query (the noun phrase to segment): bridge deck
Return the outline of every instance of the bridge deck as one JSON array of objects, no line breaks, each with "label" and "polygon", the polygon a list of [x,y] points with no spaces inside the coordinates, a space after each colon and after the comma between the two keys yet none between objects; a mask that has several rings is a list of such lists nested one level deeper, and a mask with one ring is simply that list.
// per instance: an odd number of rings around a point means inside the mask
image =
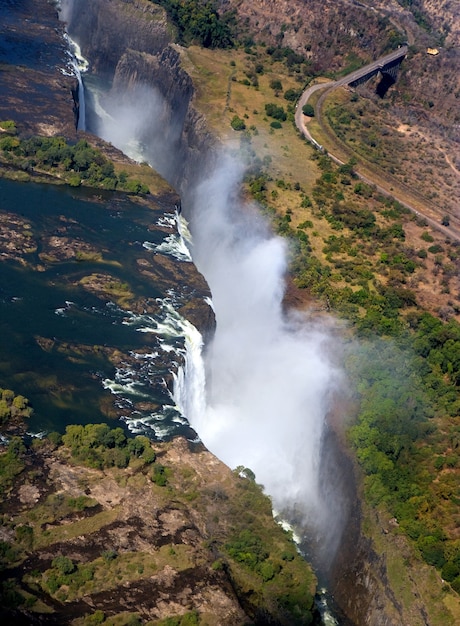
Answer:
[{"label": "bridge deck", "polygon": [[369,78],[378,72],[384,70],[387,66],[392,67],[399,62],[407,55],[408,47],[406,46],[402,46],[395,51],[359,69],[336,81],[335,86],[341,86],[361,80],[369,76]]}]

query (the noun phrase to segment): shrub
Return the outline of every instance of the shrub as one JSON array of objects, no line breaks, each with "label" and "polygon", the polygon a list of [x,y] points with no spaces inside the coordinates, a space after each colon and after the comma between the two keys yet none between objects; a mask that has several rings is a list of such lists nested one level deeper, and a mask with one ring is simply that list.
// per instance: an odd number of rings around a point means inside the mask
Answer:
[{"label": "shrub", "polygon": [[16,536],[19,543],[21,543],[28,548],[32,548],[33,542],[33,527],[26,525],[21,525],[16,527]]},{"label": "shrub", "polygon": [[279,121],[286,121],[287,117],[287,114],[282,106],[271,103],[265,105],[265,110],[267,115]]},{"label": "shrub", "polygon": [[86,624],[90,625],[94,625],[101,624],[104,622],[105,618],[105,614],[100,610],[96,610],[94,613],[86,618]]},{"label": "shrub", "polygon": [[67,557],[63,556],[59,556],[52,560],[52,567],[56,569],[61,575],[65,575],[70,574],[75,571],[75,566],[71,559]]},{"label": "shrub", "polygon": [[18,607],[24,603],[25,599],[16,589],[14,580],[6,580],[1,583],[0,591],[0,595],[3,607],[14,608]]},{"label": "shrub", "polygon": [[236,131],[240,131],[245,130],[246,126],[246,125],[243,119],[242,119],[237,115],[235,115],[232,119],[230,123],[232,129]]},{"label": "shrub", "polygon": [[12,120],[6,120],[0,122],[0,126],[3,130],[13,134],[16,134],[17,130],[16,123]]},{"label": "shrub", "polygon": [[105,562],[109,563],[114,560],[118,557],[118,555],[117,551],[110,549],[112,550],[107,550],[103,551],[101,555]]},{"label": "shrub", "polygon": [[441,572],[442,578],[448,582],[453,582],[460,574],[460,565],[451,561],[447,561],[444,565]]},{"label": "shrub", "polygon": [[442,543],[438,538],[430,535],[418,538],[417,544],[425,560],[428,564],[439,568],[443,566],[445,562],[444,551]]},{"label": "shrub", "polygon": [[315,114],[313,106],[311,104],[307,103],[302,107],[302,111],[304,115],[311,117],[314,117]]},{"label": "shrub", "polygon": [[162,465],[156,465],[153,471],[151,476],[152,480],[156,485],[161,486],[166,486],[167,482],[167,475],[166,468]]},{"label": "shrub", "polygon": [[277,93],[282,91],[283,87],[281,81],[278,79],[274,79],[270,81],[270,88],[272,89]]},{"label": "shrub", "polygon": [[298,90],[291,88],[284,92],[284,98],[289,101],[293,102],[297,100],[300,94]]}]

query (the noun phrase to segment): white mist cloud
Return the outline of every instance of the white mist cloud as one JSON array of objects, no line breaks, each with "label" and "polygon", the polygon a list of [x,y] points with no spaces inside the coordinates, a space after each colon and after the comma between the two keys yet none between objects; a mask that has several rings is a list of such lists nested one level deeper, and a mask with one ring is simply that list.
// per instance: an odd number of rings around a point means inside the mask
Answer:
[{"label": "white mist cloud", "polygon": [[96,134],[117,147],[133,159],[140,161],[150,156],[149,143],[145,144],[146,128],[156,140],[152,142],[157,152],[161,155],[160,142],[161,130],[164,125],[164,103],[163,99],[157,90],[147,85],[136,85],[129,92],[119,96],[111,92],[105,94],[93,88],[92,94],[97,121]]},{"label": "white mist cloud", "polygon": [[299,314],[286,317],[282,308],[286,267],[286,242],[270,233],[266,224],[252,207],[244,206],[234,194],[241,180],[241,166],[226,157],[208,179],[197,188],[190,212],[192,234],[194,238],[193,258],[210,285],[217,322],[216,335],[206,355],[208,402],[206,410],[188,417],[207,447],[231,467],[243,465],[251,468],[272,498],[276,509],[296,510],[311,523],[326,524],[327,511],[319,486],[321,444],[331,391],[337,385],[338,373],[329,360],[326,345],[329,335]]}]

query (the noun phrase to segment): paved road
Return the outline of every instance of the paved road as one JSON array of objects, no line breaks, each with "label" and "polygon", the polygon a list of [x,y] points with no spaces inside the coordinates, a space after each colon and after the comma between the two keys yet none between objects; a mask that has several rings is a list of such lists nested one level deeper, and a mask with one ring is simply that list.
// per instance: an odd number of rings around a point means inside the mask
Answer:
[{"label": "paved road", "polygon": [[313,93],[319,90],[325,89],[329,90],[341,86],[348,84],[365,76],[373,71],[382,69],[385,65],[406,55],[408,50],[407,46],[402,46],[391,53],[347,75],[336,81],[320,83],[310,86],[304,91],[299,99],[295,115],[296,126],[314,145],[319,146],[309,132],[304,122],[304,118],[302,112],[302,107],[306,104]]},{"label": "paved road", "polygon": [[[295,122],[299,131],[317,148],[323,149],[311,134],[305,122],[305,117],[302,112],[303,107],[315,92],[323,90],[317,105],[317,116],[319,123],[321,119],[321,106],[328,92],[336,88],[350,83],[361,78],[372,71],[381,68],[392,61],[406,55],[408,46],[403,46],[394,52],[379,59],[370,64],[343,77],[337,81],[332,81],[320,83],[307,87],[298,101],[295,116]],[[431,213],[437,217],[431,217],[413,205],[399,198],[391,188],[391,183],[387,188],[382,185],[382,176],[373,178],[356,171],[357,176],[364,182],[375,187],[380,193],[395,199],[415,214],[426,219],[428,224],[442,233],[447,237],[460,241],[460,220],[453,218],[449,227],[445,227],[440,223],[441,215],[437,215],[435,210]],[[344,161],[328,151],[328,156],[339,165],[343,165]]]}]

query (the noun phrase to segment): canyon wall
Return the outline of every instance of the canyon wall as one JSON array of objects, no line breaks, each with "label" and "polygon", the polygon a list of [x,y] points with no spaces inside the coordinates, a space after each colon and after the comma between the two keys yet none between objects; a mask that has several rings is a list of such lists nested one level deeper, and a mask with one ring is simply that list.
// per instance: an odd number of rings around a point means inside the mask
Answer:
[{"label": "canyon wall", "polygon": [[[459,8],[457,3],[446,0],[422,0],[412,3],[400,3],[396,0],[279,0],[218,0],[222,11],[238,11],[238,26],[244,34],[268,45],[287,47],[310,59],[312,70],[318,73],[342,71],[360,59],[363,64],[377,58],[407,40],[410,46],[408,62],[402,65],[398,81],[393,89],[394,113],[404,119],[411,118],[427,125],[431,133],[452,134],[459,141],[458,125],[460,120],[458,101],[460,90]],[[439,48],[439,54],[435,56],[427,54],[427,47]],[[401,5],[413,4],[413,12]]]},{"label": "canyon wall", "polygon": [[[181,66],[179,50],[172,42],[164,12],[146,0],[93,0],[88,7],[86,0],[73,0],[66,10],[70,34],[80,44],[83,53],[91,62],[91,71],[110,80],[112,97],[118,100],[129,99],[140,85],[153,86],[161,95],[164,104],[158,114],[161,118],[161,141],[164,148],[159,170],[183,195],[201,177],[213,161],[218,142],[207,130],[205,117],[194,108],[194,88],[191,79]],[[338,554],[332,565],[328,583],[344,615],[344,623],[355,625],[396,626],[409,623],[413,626],[427,622],[423,599],[419,597],[408,613],[389,582],[388,565],[385,554],[376,554],[372,540],[363,535],[359,498],[353,487],[354,475],[352,464],[343,451],[343,445],[336,440],[333,446],[334,459],[330,461],[330,474],[324,478],[330,481],[335,472],[336,479],[348,484],[347,501],[344,514],[348,519]],[[410,594],[416,584],[413,580],[410,584]],[[149,132],[148,125],[145,129],[147,143]],[[371,48],[372,56],[377,49]],[[391,530],[385,529],[391,537]]]},{"label": "canyon wall", "polygon": [[95,0],[89,4],[84,0],[64,0],[61,16],[67,21],[69,33],[81,47],[84,55],[90,62],[90,72],[112,84],[109,100],[121,103],[132,101],[135,90],[143,86],[153,88],[160,96],[161,105],[150,125],[146,122],[143,134],[146,144],[153,142],[162,146],[156,153],[153,166],[183,195],[191,182],[204,175],[208,163],[213,163],[213,152],[218,142],[207,130],[205,117],[193,107],[194,87],[191,79],[181,66],[179,53],[173,42],[164,10],[146,0]]}]

